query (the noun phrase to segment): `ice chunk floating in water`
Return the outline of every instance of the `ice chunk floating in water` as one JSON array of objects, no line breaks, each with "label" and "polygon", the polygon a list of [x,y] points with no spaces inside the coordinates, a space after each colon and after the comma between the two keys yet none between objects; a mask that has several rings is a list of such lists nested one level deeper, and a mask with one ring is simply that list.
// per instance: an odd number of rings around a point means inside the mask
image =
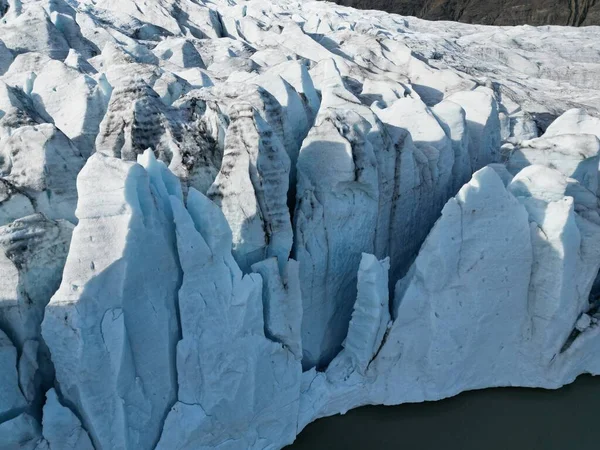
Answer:
[{"label": "ice chunk floating in water", "polygon": [[366,404],[395,404],[440,399],[466,390],[497,386],[560,387],[583,373],[600,374],[600,204],[599,200],[600,128],[600,32],[596,29],[482,27],[353,10],[324,2],[293,1],[88,0],[0,1],[0,449],[145,450],[271,450],[285,447],[310,421]]}]

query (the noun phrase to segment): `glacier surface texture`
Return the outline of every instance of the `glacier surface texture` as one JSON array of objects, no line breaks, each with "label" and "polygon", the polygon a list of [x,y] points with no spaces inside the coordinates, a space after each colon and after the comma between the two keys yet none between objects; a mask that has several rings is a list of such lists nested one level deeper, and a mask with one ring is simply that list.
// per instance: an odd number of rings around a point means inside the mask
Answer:
[{"label": "glacier surface texture", "polygon": [[600,28],[490,27],[420,20],[373,11],[358,11],[325,2],[286,0],[0,0],[0,450],[274,450],[289,445],[309,422],[367,404],[387,405],[441,399],[466,390],[503,386],[559,388],[584,373],[600,375]]}]

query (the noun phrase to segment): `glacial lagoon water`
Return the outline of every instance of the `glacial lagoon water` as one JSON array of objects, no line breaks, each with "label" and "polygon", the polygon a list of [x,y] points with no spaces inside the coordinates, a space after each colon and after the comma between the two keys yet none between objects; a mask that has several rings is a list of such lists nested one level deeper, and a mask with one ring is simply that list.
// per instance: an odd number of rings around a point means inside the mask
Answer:
[{"label": "glacial lagoon water", "polygon": [[510,388],[492,389],[467,392],[442,401],[394,406],[369,406],[350,411],[344,416],[339,415],[321,419],[307,426],[292,445],[285,450],[493,450],[600,450],[600,377],[581,376],[574,383],[557,390]]}]

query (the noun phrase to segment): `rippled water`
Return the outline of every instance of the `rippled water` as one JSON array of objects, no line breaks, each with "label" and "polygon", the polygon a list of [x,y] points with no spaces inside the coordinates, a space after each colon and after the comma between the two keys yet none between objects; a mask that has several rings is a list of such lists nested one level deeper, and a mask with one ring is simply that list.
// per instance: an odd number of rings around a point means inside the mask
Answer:
[{"label": "rippled water", "polygon": [[466,392],[447,400],[389,407],[377,406],[364,407],[349,412],[344,416],[335,416],[321,419],[309,425],[286,450],[430,450],[600,450],[600,377],[582,376],[573,384],[556,391],[536,389],[505,388]]}]

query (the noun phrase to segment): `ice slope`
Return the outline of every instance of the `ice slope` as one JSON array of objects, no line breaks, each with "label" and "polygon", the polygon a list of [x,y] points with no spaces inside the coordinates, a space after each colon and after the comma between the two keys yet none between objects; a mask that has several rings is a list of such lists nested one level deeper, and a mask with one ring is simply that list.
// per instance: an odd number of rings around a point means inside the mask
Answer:
[{"label": "ice slope", "polygon": [[365,404],[387,404],[440,399],[468,389],[510,385],[558,388],[582,373],[600,374],[600,276],[600,114],[600,33],[597,28],[489,27],[422,20],[310,1],[74,0],[0,0],[0,450],[278,449],[292,442],[307,422]]},{"label": "ice slope", "polygon": [[[523,386],[555,388],[584,372],[597,374],[600,367],[593,353],[598,351],[598,320],[594,306],[587,300],[595,274],[600,264],[599,228],[597,206],[590,221],[578,212],[578,198],[566,195],[568,183],[566,177],[554,169],[535,165],[522,170],[507,186],[491,167],[482,168],[446,205],[408,274],[396,284],[392,313],[393,320],[382,345],[368,354],[368,368],[345,357],[346,349],[338,355],[325,372],[306,372],[301,400],[300,427],[321,416],[344,412],[361,404],[391,404],[439,399],[466,390],[498,386]],[[379,326],[371,327],[369,339],[375,339],[390,320],[383,314]],[[351,326],[346,343],[363,338],[364,331]],[[365,308],[358,298],[353,318]],[[545,184],[553,186],[554,192],[539,188]]]},{"label": "ice slope", "polygon": [[[159,170],[146,170],[140,165],[95,153],[78,176],[80,201],[77,208],[79,225],[75,228],[60,287],[47,306],[42,328],[42,335],[50,350],[56,371],[56,380],[64,397],[77,411],[95,446],[102,448],[149,448],[156,443],[165,414],[175,401],[177,389],[177,377],[174,365],[176,346],[180,333],[177,317],[178,289],[181,277],[175,246],[174,226],[168,202],[168,194],[176,195],[179,184],[174,176],[165,170],[167,182]],[[150,268],[143,261],[152,261]],[[176,182],[168,184],[169,177]]]}]

